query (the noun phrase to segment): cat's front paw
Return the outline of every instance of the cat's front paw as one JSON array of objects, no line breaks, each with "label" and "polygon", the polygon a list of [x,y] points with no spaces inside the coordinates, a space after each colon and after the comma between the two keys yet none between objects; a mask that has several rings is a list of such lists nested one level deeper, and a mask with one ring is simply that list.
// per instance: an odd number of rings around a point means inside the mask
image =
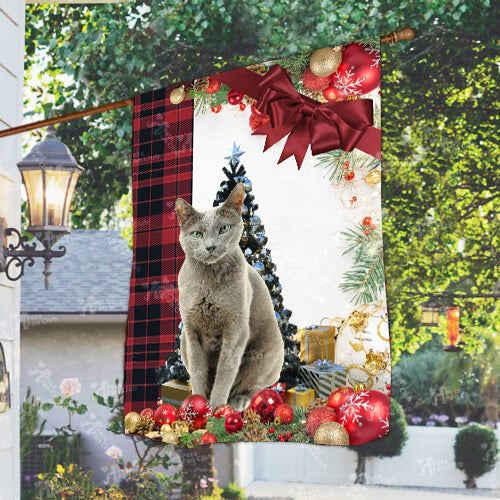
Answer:
[{"label": "cat's front paw", "polygon": [[236,396],[232,398],[231,398],[228,403],[235,411],[241,411],[247,408],[250,402],[251,398],[250,398],[246,396]]}]

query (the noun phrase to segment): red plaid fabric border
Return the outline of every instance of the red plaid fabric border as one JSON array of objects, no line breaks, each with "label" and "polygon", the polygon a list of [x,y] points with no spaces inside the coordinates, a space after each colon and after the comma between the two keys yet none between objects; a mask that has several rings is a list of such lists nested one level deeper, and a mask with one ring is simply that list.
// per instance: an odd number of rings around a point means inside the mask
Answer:
[{"label": "red plaid fabric border", "polygon": [[176,197],[182,197],[191,203],[192,189],[193,123],[193,100],[186,100],[179,105],[172,105],[168,99],[172,87],[151,91],[135,97],[133,109],[133,142],[132,171],[134,244],[126,341],[125,345],[124,402],[124,412],[139,411],[147,407],[155,407],[159,394],[159,389],[154,372],[164,361],[168,352],[174,349],[176,332],[181,318],[178,307],[177,274],[184,259],[184,254],[178,242],[179,231],[174,208]]}]

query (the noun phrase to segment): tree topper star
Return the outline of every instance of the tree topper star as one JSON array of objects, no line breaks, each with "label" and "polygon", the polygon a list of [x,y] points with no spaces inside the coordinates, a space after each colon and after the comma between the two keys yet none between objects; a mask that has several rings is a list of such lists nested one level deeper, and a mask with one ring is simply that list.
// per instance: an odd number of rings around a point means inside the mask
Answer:
[{"label": "tree topper star", "polygon": [[240,158],[241,155],[245,153],[244,151],[240,150],[240,146],[236,146],[235,141],[233,141],[233,145],[232,149],[229,149],[230,155],[224,158],[231,161],[231,164],[235,165],[239,162]]}]

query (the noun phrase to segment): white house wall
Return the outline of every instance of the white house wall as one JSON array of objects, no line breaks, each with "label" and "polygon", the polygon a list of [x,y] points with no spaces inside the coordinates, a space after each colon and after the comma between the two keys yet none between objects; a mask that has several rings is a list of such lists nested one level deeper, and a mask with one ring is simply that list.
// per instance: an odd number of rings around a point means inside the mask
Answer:
[{"label": "white house wall", "polygon": [[[16,499],[20,497],[19,440],[19,295],[20,290],[18,284],[7,280],[0,272],[0,341],[4,348],[7,366],[11,381],[11,409],[0,414],[0,499]],[[24,0],[0,0],[0,130],[22,123],[23,62],[24,52]],[[0,139],[0,217],[5,217],[10,226],[20,227],[20,176],[16,166],[21,156],[21,138],[17,136]]]}]

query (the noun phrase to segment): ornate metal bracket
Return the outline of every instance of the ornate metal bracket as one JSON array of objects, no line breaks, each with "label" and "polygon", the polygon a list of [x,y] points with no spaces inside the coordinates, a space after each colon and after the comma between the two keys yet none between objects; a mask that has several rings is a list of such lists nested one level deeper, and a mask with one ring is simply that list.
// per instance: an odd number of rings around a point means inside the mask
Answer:
[{"label": "ornate metal bracket", "polygon": [[[34,264],[34,258],[40,257],[44,259],[44,264],[45,288],[48,289],[49,285],[49,278],[51,274],[51,262],[53,258],[65,256],[66,248],[60,245],[58,250],[53,250],[45,248],[40,250],[36,248],[36,243],[29,244],[27,236],[22,236],[16,228],[8,228],[4,218],[0,218],[0,242],[2,242],[2,252],[0,255],[0,272],[4,272],[9,280],[14,281],[19,280],[24,274],[25,266],[32,267]],[[17,242],[15,245],[11,243],[7,245],[7,237],[15,235]],[[13,273],[13,270],[18,270],[17,274]]]}]

